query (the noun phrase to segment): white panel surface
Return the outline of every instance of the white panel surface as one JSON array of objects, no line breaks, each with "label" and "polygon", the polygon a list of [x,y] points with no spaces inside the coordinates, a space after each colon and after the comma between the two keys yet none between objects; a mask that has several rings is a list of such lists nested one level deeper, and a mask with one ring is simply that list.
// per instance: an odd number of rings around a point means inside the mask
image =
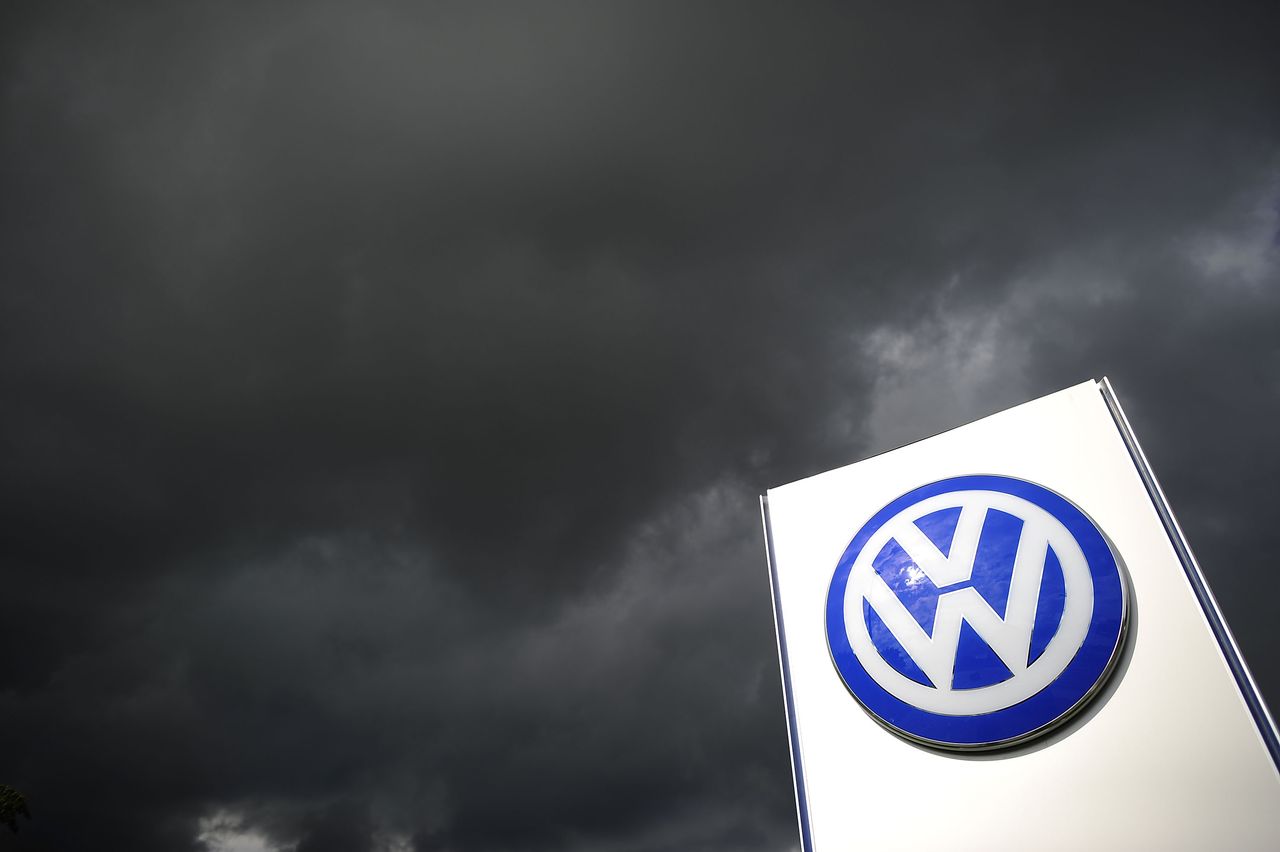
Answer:
[{"label": "white panel surface", "polygon": [[[819,852],[838,850],[1067,849],[1280,850],[1280,775],[1097,384],[1091,381],[883,455],[769,491],[766,499],[780,614],[812,845]],[[1073,720],[1050,735],[1013,749],[981,754],[949,753],[910,743],[877,724],[849,693],[828,653],[824,616],[828,583],[845,548],[864,523],[894,499],[926,483],[973,473],[1023,478],[1052,489],[1082,509],[1109,538],[1131,579],[1130,630],[1118,669],[1101,694]]]}]

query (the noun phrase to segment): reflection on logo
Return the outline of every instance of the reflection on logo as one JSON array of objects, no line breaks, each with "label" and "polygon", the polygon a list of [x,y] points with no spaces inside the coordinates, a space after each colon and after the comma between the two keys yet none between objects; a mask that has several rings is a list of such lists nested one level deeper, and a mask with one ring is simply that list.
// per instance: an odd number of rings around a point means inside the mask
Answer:
[{"label": "reflection on logo", "polygon": [[837,567],[827,599],[827,639],[838,671],[856,698],[882,722],[908,737],[944,747],[980,748],[1011,744],[1047,730],[1079,708],[1100,687],[1118,655],[1126,621],[1126,591],[1117,561],[1103,535],[1079,509],[1050,490],[1021,479],[970,475],[922,486],[885,507],[856,535]]}]

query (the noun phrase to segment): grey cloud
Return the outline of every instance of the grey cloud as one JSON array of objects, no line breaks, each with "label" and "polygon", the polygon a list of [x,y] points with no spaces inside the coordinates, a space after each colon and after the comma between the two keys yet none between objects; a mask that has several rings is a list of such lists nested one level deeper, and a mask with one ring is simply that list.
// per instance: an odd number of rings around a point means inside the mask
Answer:
[{"label": "grey cloud", "polygon": [[418,849],[665,848],[783,849],[794,843],[785,738],[754,500],[756,492],[1094,375],[1113,376],[1266,691],[1277,687],[1265,616],[1268,485],[1277,474],[1267,426],[1275,419],[1276,22],[1270,7],[969,5],[965,8],[610,4],[385,4],[12,7],[3,13],[0,179],[0,562],[11,597],[0,636],[23,652],[6,667],[0,718],[24,732],[1,779],[28,791],[37,817],[22,837],[55,848],[187,849],[216,815],[297,849],[378,848],[409,837]]}]

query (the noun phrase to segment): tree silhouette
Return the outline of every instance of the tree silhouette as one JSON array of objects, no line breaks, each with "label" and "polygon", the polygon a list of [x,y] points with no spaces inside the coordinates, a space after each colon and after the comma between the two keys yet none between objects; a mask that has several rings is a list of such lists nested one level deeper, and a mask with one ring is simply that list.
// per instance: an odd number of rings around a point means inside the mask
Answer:
[{"label": "tree silhouette", "polygon": [[25,796],[19,791],[7,785],[0,785],[0,823],[7,825],[12,832],[18,832],[18,823],[17,818],[20,814],[30,820],[31,815],[28,809]]}]

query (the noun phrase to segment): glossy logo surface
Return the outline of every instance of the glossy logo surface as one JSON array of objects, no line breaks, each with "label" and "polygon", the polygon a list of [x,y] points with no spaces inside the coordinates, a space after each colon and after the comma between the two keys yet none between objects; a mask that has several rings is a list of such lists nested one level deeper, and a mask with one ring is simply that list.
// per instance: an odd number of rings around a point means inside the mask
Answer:
[{"label": "glossy logo surface", "polygon": [[940,747],[974,750],[1009,745],[1048,731],[1086,703],[1110,673],[1119,654],[1127,622],[1127,590],[1119,564],[1105,537],[1083,512],[1058,494],[1028,481],[1002,476],[963,476],[929,484],[900,497],[876,514],[855,536],[839,562],[826,599],[826,631],[832,659],[849,690],[880,722],[906,737]]}]

